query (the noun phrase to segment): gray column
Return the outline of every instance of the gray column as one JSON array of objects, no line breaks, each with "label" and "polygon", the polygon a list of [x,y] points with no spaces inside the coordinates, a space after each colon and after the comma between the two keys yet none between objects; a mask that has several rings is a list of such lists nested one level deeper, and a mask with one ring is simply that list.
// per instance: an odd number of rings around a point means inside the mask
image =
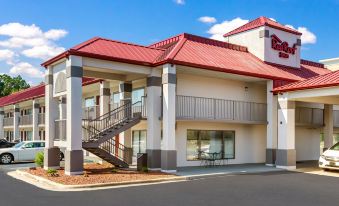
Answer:
[{"label": "gray column", "polygon": [[296,169],[296,161],[295,138],[295,101],[289,101],[285,95],[281,95],[283,96],[279,96],[278,103],[279,101],[278,121],[279,125],[278,126],[278,147],[276,155],[276,167],[286,169],[292,169],[290,170]]},{"label": "gray column", "polygon": [[44,153],[44,168],[45,170],[52,169],[56,169],[60,167],[60,163],[59,158],[60,150],[59,148],[54,146],[55,124],[55,120],[56,120],[58,116],[57,111],[58,104],[57,100],[53,97],[53,69],[50,65],[46,70],[45,85],[45,132],[46,136],[45,141],[46,141]]},{"label": "gray column", "polygon": [[[120,102],[120,106],[121,106],[127,103],[131,103],[132,89],[132,83],[130,82],[120,82],[119,86]],[[132,148],[132,130],[130,129],[127,130],[119,134],[119,139],[120,143],[129,148]],[[128,161],[129,164],[133,163],[132,162],[132,156],[130,156],[130,158]]]},{"label": "gray column", "polygon": [[101,116],[109,112],[110,96],[110,83],[107,81],[101,81],[100,84],[100,116]]},{"label": "gray column", "polygon": [[19,128],[20,114],[20,110],[19,105],[14,105],[14,110],[13,127],[14,131],[13,132],[14,138],[12,139],[16,140],[20,140],[20,132]]},{"label": "gray column", "polygon": [[148,166],[150,170],[161,170],[161,123],[160,119],[161,113],[161,86],[162,82],[161,75],[161,71],[157,69],[153,69],[152,73],[147,79],[147,100],[146,104],[147,108],[147,137],[146,148],[148,160]]},{"label": "gray column", "polygon": [[65,157],[65,175],[76,175],[83,174],[83,164],[84,160],[82,146],[82,88],[82,78],[83,74],[82,61],[81,57],[74,56],[70,56],[66,63],[66,71],[67,99],[66,106],[67,104],[67,134],[66,132],[67,140],[67,145]]},{"label": "gray column", "polygon": [[39,128],[38,123],[39,113],[40,103],[39,105],[38,100],[34,99],[33,101],[32,114],[32,124],[33,132],[32,130],[33,136],[33,140],[39,140]]},{"label": "gray column", "polygon": [[269,80],[271,81],[267,81],[267,119],[268,125],[267,123],[266,144],[266,165],[271,166],[275,165],[276,157],[277,142],[278,128],[277,124],[278,120],[277,116],[278,114],[278,100],[277,95],[273,95],[273,80]]},{"label": "gray column", "polygon": [[162,82],[163,86],[163,147],[161,151],[161,170],[165,172],[176,172],[177,162],[177,154],[175,141],[176,137],[175,133],[176,115],[175,107],[176,101],[176,69],[175,65],[167,64],[163,66]]},{"label": "gray column", "polygon": [[4,109],[2,106],[0,109],[0,139],[4,139],[5,138],[4,129],[4,116],[5,114]]},{"label": "gray column", "polygon": [[324,151],[331,147],[334,143],[333,136],[333,105],[325,104],[324,107],[324,125],[325,123],[324,130]]}]

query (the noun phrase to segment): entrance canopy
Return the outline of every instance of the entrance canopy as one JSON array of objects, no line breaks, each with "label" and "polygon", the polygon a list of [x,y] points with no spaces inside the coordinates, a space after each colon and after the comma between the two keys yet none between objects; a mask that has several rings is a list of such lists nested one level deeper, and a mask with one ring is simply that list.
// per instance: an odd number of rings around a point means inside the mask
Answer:
[{"label": "entrance canopy", "polygon": [[299,101],[319,103],[328,104],[332,104],[339,105],[339,71],[335,71],[326,74],[317,76],[304,80],[278,87],[272,91],[276,94],[284,94],[288,100],[295,101]]}]

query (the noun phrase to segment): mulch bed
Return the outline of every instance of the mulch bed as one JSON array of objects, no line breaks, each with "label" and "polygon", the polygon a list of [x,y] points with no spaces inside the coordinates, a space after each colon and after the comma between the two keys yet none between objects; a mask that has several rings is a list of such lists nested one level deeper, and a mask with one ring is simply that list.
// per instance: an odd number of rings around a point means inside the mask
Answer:
[{"label": "mulch bed", "polygon": [[27,170],[30,174],[42,177],[55,182],[67,185],[83,185],[87,184],[110,183],[116,183],[130,181],[151,180],[155,179],[164,178],[175,177],[175,175],[152,171],[146,172],[141,172],[128,170],[118,169],[109,164],[104,164],[90,163],[84,165],[84,175],[69,176],[64,174],[64,168],[60,168],[57,172],[57,176],[50,176],[44,169],[40,168],[32,169],[32,168]]}]

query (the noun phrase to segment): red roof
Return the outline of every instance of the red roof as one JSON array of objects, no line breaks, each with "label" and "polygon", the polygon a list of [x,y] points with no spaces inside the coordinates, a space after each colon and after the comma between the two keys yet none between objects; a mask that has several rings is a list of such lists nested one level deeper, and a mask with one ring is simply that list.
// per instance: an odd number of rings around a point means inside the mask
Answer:
[{"label": "red roof", "polygon": [[[16,104],[21,102],[31,100],[45,96],[45,83],[44,85],[43,83],[36,86],[31,87],[27,89],[19,91],[7,96],[3,97],[0,98],[0,106],[2,107],[4,106]],[[101,81],[96,79],[90,78],[83,78],[83,86],[90,84],[97,83],[95,82]]]},{"label": "red roof", "polygon": [[149,46],[155,48],[162,48],[167,50],[157,60],[157,64],[160,64],[170,62],[175,64],[189,66],[218,71],[237,74],[257,77],[278,80],[298,81],[321,74],[328,73],[330,70],[325,69],[323,65],[318,63],[302,60],[300,68],[294,68],[278,65],[274,65],[264,62],[252,54],[248,52],[246,47],[236,45],[206,38],[189,34],[182,34]]},{"label": "red roof", "polygon": [[224,37],[230,36],[236,34],[246,31],[250,30],[263,26],[268,26],[277,29],[285,31],[294,34],[299,35],[303,34],[296,30],[283,25],[273,20],[263,16],[262,16],[258,18],[249,22],[238,28],[225,34],[224,33]]},{"label": "red roof", "polygon": [[45,67],[54,62],[67,56],[72,55],[76,55],[86,57],[96,58],[100,59],[130,63],[145,65],[151,65],[158,56],[163,53],[162,49],[151,48],[139,45],[128,43],[111,40],[99,37],[95,37],[87,41],[75,46],[59,55],[41,64]]},{"label": "red roof", "polygon": [[275,88],[273,91],[277,93],[280,92],[285,92],[292,91],[309,89],[318,88],[328,87],[335,86],[339,86],[339,71],[335,71],[329,73],[313,77],[300,81],[289,84],[279,87]]},{"label": "red roof", "polygon": [[81,56],[107,60],[152,66],[155,67],[167,63],[196,67],[198,68],[236,74],[276,80],[297,81],[327,72],[329,71],[319,64],[313,63],[302,64],[300,68],[292,68],[269,64],[264,62],[247,51],[246,47],[241,46],[211,39],[184,33],[156,43],[147,47],[100,38],[94,38],[76,46],[62,54],[42,64],[43,66],[47,66],[52,63],[71,54]]}]

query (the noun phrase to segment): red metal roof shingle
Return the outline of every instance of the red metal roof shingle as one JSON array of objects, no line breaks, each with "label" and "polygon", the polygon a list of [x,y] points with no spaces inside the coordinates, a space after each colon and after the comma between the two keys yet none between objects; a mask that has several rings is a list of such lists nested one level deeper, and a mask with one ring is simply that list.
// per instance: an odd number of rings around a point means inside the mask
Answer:
[{"label": "red metal roof shingle", "polygon": [[312,77],[311,78],[296,82],[279,87],[278,87],[273,90],[275,93],[292,91],[309,89],[327,87],[335,86],[339,86],[339,71],[335,71],[329,73]]},{"label": "red metal roof shingle", "polygon": [[267,26],[278,29],[294,34],[300,35],[303,34],[298,31],[289,27],[283,25],[273,20],[263,16],[260,17],[247,23],[242,26],[235,29],[225,34],[224,33],[224,37],[230,36],[236,34],[246,31],[250,30],[263,26]]},{"label": "red metal roof shingle", "polygon": [[[24,90],[19,91],[7,96],[3,97],[0,98],[0,107],[16,104],[21,102],[30,100],[38,98],[45,96],[45,84],[43,83],[40,84],[29,88]],[[83,86],[95,83],[101,80],[90,78],[83,78]]]}]

